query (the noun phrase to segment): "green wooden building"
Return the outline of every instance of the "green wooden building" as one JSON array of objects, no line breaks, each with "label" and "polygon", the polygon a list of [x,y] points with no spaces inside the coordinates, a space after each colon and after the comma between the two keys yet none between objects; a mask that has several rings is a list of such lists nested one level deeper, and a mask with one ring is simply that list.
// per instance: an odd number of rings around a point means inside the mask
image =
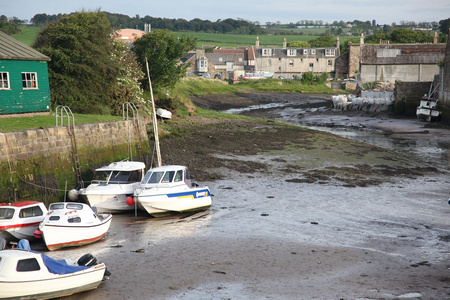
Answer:
[{"label": "green wooden building", "polygon": [[47,62],[51,59],[30,47],[18,41],[1,31],[0,32],[0,115],[9,114],[40,112],[50,112],[50,94],[48,70]]}]

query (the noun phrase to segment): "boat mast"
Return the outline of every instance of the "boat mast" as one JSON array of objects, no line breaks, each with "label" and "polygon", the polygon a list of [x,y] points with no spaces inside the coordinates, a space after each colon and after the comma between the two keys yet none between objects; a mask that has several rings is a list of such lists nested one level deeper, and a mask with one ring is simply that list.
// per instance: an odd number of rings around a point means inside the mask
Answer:
[{"label": "boat mast", "polygon": [[160,149],[158,131],[157,120],[155,106],[151,81],[150,77],[148,61],[145,57],[146,63],[147,73],[149,82],[149,86],[151,97],[152,106],[153,120],[153,126],[155,139],[155,143],[157,155],[157,165],[158,167],[162,166],[161,154]]}]

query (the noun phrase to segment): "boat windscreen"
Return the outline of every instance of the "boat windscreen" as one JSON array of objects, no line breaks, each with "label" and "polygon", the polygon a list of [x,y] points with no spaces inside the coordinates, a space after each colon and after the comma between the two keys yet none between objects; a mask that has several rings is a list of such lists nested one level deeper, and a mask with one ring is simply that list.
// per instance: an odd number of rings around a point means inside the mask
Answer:
[{"label": "boat windscreen", "polygon": [[130,172],[126,171],[113,171],[109,179],[108,183],[117,183],[115,184],[124,183],[128,183],[128,180],[130,176]]},{"label": "boat windscreen", "polygon": [[145,183],[150,183],[156,184],[154,183],[159,183],[164,174],[164,172],[150,172],[146,174],[142,182]]},{"label": "boat windscreen", "polygon": [[175,171],[167,171],[164,175],[161,182],[163,183],[167,183],[172,182],[175,174]]},{"label": "boat windscreen", "polygon": [[0,209],[0,219],[12,219],[14,215],[14,209],[10,208],[3,207],[1,208]]}]

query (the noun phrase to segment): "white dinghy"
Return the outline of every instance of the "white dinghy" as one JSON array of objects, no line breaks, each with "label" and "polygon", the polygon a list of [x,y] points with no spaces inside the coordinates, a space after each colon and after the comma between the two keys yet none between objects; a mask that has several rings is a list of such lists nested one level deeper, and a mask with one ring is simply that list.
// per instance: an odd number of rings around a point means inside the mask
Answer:
[{"label": "white dinghy", "polygon": [[84,203],[64,202],[52,203],[49,208],[49,212],[39,226],[39,232],[37,234],[41,233],[47,247],[50,251],[68,247],[80,246],[98,241],[105,236],[110,226],[112,218],[112,214],[97,214],[89,205]]},{"label": "white dinghy", "polygon": [[18,201],[10,203],[0,203],[0,237],[1,237],[9,241],[17,241],[22,239],[26,239],[30,240],[34,239],[34,233],[47,213],[47,209],[44,204],[44,203],[36,201]]},{"label": "white dinghy", "polygon": [[[78,260],[79,265],[73,265],[69,264],[65,261],[55,260],[43,254],[29,249],[28,243],[26,249],[8,249],[0,250],[0,299],[49,299],[71,295],[75,293],[96,289],[103,280],[107,278],[110,274],[106,269],[105,263],[96,264],[96,259],[89,254],[84,256]],[[84,259],[89,255],[89,260]],[[87,262],[85,265],[80,262]]]},{"label": "white dinghy", "polygon": [[102,176],[103,180],[95,180],[86,188],[79,190],[79,194],[84,202],[88,203],[93,207],[95,206],[100,213],[106,212],[117,213],[129,211],[133,210],[133,208],[127,205],[126,200],[128,197],[132,196],[136,187],[141,180],[143,175],[145,172],[145,165],[143,162],[129,161],[122,161],[112,163],[107,166],[102,167],[95,170],[97,176]]}]

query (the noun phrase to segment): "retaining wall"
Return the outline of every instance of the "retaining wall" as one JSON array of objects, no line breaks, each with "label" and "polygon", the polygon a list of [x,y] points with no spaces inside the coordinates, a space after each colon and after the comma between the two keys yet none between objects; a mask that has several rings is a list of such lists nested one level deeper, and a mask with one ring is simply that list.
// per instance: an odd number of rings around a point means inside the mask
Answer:
[{"label": "retaining wall", "polygon": [[[20,200],[36,200],[48,203],[65,200],[66,191],[78,186],[74,161],[72,155],[73,147],[72,138],[66,125],[61,127],[39,128],[14,132],[0,133],[0,193],[2,197],[2,202],[10,202]],[[139,126],[139,136],[133,121],[120,121],[115,122],[77,125],[74,130],[82,180],[86,183],[93,179],[95,169],[112,162],[125,159],[142,161],[148,165],[150,149],[148,136],[143,121]],[[137,147],[141,145],[142,153]]]},{"label": "retaining wall", "polygon": [[[70,155],[73,148],[70,135],[67,126],[58,126],[60,127],[39,128],[13,132],[0,133],[0,162],[8,161],[25,160],[40,156],[63,155]],[[138,136],[133,121],[118,121],[114,122],[76,125],[74,131],[78,150],[97,148],[104,148],[112,144],[126,144],[131,140],[132,144],[138,142]],[[148,144],[148,136],[144,125],[140,123],[140,137],[143,143]]]}]

